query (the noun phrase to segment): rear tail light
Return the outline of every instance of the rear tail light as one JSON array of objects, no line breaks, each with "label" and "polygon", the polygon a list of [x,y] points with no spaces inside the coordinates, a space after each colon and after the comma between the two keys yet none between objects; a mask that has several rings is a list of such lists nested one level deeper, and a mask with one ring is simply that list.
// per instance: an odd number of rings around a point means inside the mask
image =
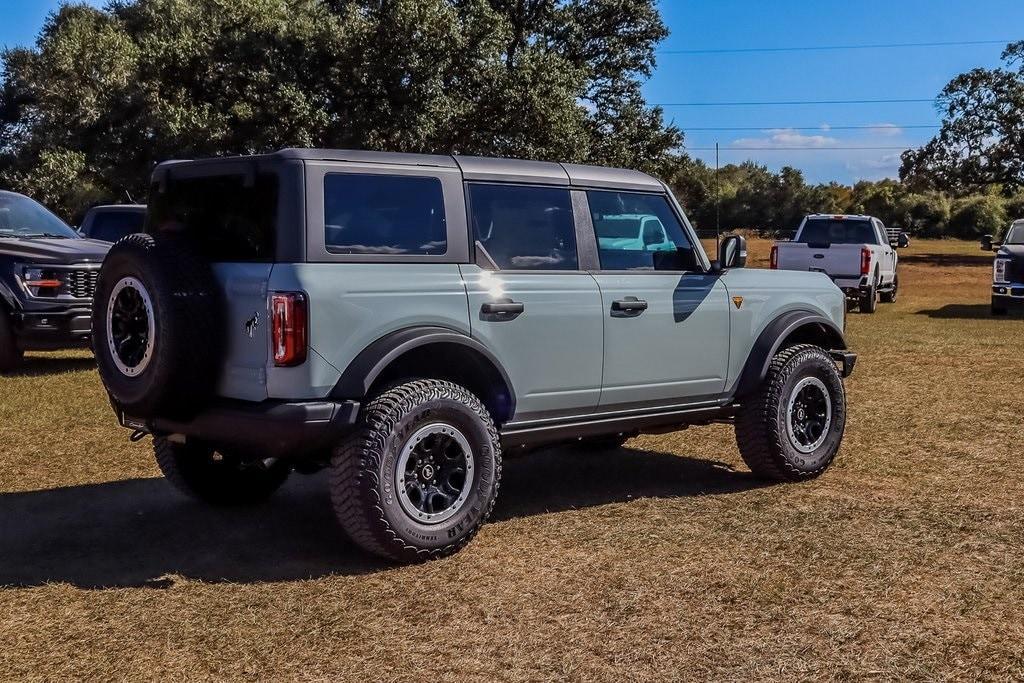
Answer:
[{"label": "rear tail light", "polygon": [[290,292],[286,293],[272,293],[271,298],[271,341],[275,367],[290,367],[302,364],[307,359],[308,341],[308,313],[306,297],[301,293]]},{"label": "rear tail light", "polygon": [[871,252],[867,247],[861,249],[861,264],[860,275],[866,275],[869,273],[871,261]]},{"label": "rear tail light", "polygon": [[770,253],[770,269],[778,269],[778,245],[772,245]]}]

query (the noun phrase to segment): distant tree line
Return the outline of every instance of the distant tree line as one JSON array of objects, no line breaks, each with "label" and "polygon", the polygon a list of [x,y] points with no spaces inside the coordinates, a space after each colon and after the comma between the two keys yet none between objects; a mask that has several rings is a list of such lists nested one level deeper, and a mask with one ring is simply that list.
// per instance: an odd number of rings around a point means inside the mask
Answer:
[{"label": "distant tree line", "polygon": [[700,160],[685,159],[680,161],[674,174],[666,179],[702,236],[714,235],[717,223],[723,230],[750,229],[773,235],[783,235],[796,229],[804,216],[810,213],[865,214],[876,216],[888,225],[922,237],[949,237],[972,239],[984,234],[1000,234],[1013,218],[1024,218],[1024,192],[1006,194],[1001,186],[992,186],[981,192],[958,194],[930,189],[915,190],[898,180],[861,181],[851,186],[837,183],[807,184],[800,170],[785,166],[778,174],[754,162],[726,165],[718,173]]}]

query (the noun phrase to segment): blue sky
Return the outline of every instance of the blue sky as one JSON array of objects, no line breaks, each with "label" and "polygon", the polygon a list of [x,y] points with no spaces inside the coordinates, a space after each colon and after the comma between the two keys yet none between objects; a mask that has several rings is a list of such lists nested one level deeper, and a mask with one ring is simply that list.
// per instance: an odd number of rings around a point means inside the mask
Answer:
[{"label": "blue sky", "polygon": [[[1024,39],[1024,4],[1018,0],[860,0],[853,2],[790,0],[661,0],[660,7],[672,33],[659,50],[700,50]],[[976,67],[997,65],[1003,45],[973,45],[921,48],[696,54],[659,54],[657,71],[644,88],[651,103],[738,102],[933,98],[954,75]],[[940,119],[932,103],[718,107],[666,107],[666,115],[686,131],[687,148],[721,147],[723,164],[752,158],[776,169],[786,164],[802,168],[810,181],[873,179],[897,175],[899,150],[828,150],[821,147],[906,147],[922,145],[936,131],[926,128],[902,128],[908,125],[937,126]],[[58,0],[0,0],[0,45],[31,44],[47,12],[59,5]],[[713,162],[715,153],[693,149],[692,154]],[[734,127],[753,130],[698,131],[693,128]],[[870,130],[837,130],[837,126],[881,126]]]}]

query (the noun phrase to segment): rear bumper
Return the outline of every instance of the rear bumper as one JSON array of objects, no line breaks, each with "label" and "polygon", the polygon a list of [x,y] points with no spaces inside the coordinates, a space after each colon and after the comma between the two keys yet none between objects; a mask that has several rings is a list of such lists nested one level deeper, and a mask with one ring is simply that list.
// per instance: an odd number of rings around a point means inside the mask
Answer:
[{"label": "rear bumper", "polygon": [[993,299],[999,299],[1008,302],[1015,302],[1019,303],[1024,302],[1024,284],[1016,283],[1011,284],[993,284],[992,291]]},{"label": "rear bumper", "polygon": [[315,401],[293,402],[269,401],[258,403],[222,400],[187,421],[158,417],[146,419],[133,418],[118,410],[119,420],[124,427],[159,436],[177,436],[201,441],[214,446],[241,452],[242,456],[279,457],[300,457],[327,451],[336,445],[337,439],[352,429],[358,417],[360,405],[357,401]]}]

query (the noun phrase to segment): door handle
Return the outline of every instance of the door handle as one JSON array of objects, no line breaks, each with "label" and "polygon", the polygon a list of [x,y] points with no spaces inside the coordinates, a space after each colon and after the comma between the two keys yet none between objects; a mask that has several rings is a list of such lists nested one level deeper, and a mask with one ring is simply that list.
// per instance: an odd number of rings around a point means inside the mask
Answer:
[{"label": "door handle", "polygon": [[525,306],[522,302],[506,301],[501,302],[485,303],[481,306],[481,313],[485,315],[493,315],[512,316],[522,314],[525,310]]},{"label": "door handle", "polygon": [[634,297],[627,297],[627,298],[613,301],[612,306],[612,310],[618,312],[627,312],[638,313],[642,312],[648,308],[648,302]]}]

